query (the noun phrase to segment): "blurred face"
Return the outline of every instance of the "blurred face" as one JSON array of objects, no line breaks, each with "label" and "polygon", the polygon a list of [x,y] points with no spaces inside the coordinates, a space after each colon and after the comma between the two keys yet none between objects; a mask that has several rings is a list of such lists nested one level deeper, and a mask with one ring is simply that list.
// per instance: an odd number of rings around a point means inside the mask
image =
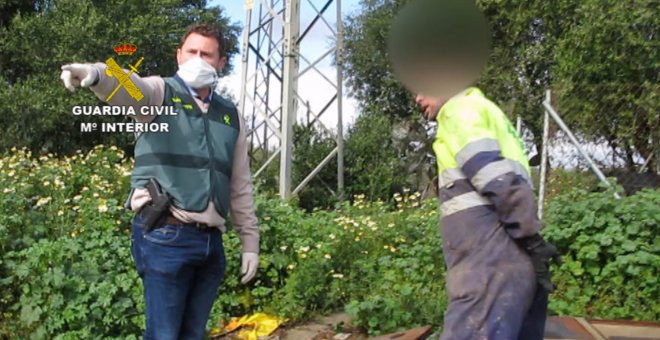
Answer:
[{"label": "blurred face", "polygon": [[183,45],[177,51],[177,62],[179,66],[192,58],[198,56],[212,66],[217,70],[222,70],[224,67],[227,61],[226,57],[221,57],[219,51],[219,45],[216,39],[195,33],[191,33],[186,39]]},{"label": "blurred face", "polygon": [[431,121],[435,120],[438,113],[440,109],[444,104],[447,101],[445,100],[419,94],[416,97],[416,103],[422,108],[424,116],[427,120]]}]

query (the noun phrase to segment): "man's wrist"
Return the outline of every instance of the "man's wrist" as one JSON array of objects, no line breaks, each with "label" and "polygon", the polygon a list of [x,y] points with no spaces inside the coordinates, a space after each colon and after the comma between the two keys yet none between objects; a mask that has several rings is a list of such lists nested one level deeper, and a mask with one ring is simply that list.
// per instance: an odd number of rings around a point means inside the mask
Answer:
[{"label": "man's wrist", "polygon": [[95,79],[90,86],[91,87],[98,85],[98,84],[100,80],[100,73],[97,67],[93,66],[90,66],[94,69],[96,75]]},{"label": "man's wrist", "polygon": [[536,248],[544,243],[545,241],[542,236],[538,233],[536,233],[536,234],[519,239],[518,242],[528,251],[530,251]]}]

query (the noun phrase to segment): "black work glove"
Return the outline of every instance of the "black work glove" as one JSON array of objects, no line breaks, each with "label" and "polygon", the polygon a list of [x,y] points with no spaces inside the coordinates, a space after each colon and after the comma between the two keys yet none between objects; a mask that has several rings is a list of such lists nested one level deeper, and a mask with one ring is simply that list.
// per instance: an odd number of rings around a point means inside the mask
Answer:
[{"label": "black work glove", "polygon": [[550,293],[554,291],[554,287],[551,281],[551,276],[549,268],[550,264],[550,261],[554,261],[558,266],[562,263],[561,258],[555,246],[544,240],[540,234],[535,234],[535,235],[520,239],[519,242],[529,255],[531,259],[536,275],[538,284],[540,285]]}]

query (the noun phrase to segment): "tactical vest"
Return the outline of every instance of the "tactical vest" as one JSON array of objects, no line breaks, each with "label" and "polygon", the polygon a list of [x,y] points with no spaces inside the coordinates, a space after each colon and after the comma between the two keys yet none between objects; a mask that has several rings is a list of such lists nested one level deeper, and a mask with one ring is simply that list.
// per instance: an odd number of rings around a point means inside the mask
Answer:
[{"label": "tactical vest", "polygon": [[183,81],[176,77],[165,79],[165,89],[163,106],[173,106],[178,115],[162,115],[155,118],[154,123],[168,123],[168,132],[145,132],[138,137],[135,148],[135,167],[132,173],[131,182],[132,188],[143,188],[151,177],[155,177],[162,187],[173,199],[173,204],[178,208],[189,211],[198,212],[205,211],[211,199],[218,213],[226,219],[230,200],[230,183],[234,151],[239,132],[239,117],[235,105],[214,93],[206,115],[200,110]]}]

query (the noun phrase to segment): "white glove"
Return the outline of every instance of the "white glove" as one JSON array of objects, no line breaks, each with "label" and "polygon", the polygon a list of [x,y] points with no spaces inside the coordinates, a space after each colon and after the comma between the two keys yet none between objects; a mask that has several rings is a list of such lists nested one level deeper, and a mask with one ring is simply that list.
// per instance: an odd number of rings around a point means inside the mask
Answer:
[{"label": "white glove", "polygon": [[94,83],[99,77],[98,71],[94,67],[89,64],[84,64],[74,63],[61,66],[62,72],[60,77],[64,83],[65,87],[72,92],[75,91],[75,87],[88,87]]},{"label": "white glove", "polygon": [[251,280],[255,275],[259,265],[259,254],[250,252],[246,252],[242,254],[242,259],[241,274],[243,274],[241,281],[242,284],[245,284]]}]

